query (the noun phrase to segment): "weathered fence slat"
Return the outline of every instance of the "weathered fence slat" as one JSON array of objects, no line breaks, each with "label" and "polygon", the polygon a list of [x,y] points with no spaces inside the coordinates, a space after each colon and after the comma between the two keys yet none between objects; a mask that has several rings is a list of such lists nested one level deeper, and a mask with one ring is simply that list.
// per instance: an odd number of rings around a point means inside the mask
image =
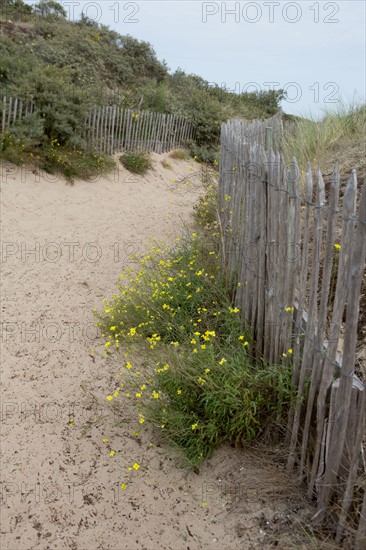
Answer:
[{"label": "weathered fence slat", "polygon": [[[305,207],[301,264],[298,302],[295,317],[295,322],[294,333],[295,337],[293,367],[294,371],[292,376],[293,390],[297,392],[297,401],[294,412],[290,445],[287,466],[289,470],[293,469],[295,458],[295,451],[298,441],[298,435],[300,423],[301,401],[304,389],[306,370],[306,366],[304,362],[300,362],[301,347],[303,332],[302,328],[303,324],[303,318],[306,289],[306,284],[308,276],[309,240],[310,209],[313,193],[313,183],[311,167],[308,165],[305,177],[306,186]],[[289,423],[289,431],[291,428],[291,423]],[[293,419],[291,414],[290,421]]]},{"label": "weathered fence slat", "polygon": [[111,135],[110,154],[114,154],[113,153],[115,149],[114,147],[115,131],[115,127],[117,112],[115,104],[113,107],[112,124]]},{"label": "weathered fence slat", "polygon": [[[360,458],[360,451],[365,431],[365,415],[366,395],[366,391],[361,391],[359,400],[358,401],[358,406],[359,414],[356,416],[359,418],[355,441],[352,450],[352,456],[349,468],[349,474],[343,499],[341,512],[339,516],[337,532],[336,543],[339,543],[344,528],[346,524],[346,518],[352,503],[353,491],[356,481]],[[361,517],[359,524],[361,527]]]},{"label": "weathered fence slat", "polygon": [[309,432],[314,401],[319,374],[316,362],[316,349],[314,345],[318,337],[318,320],[319,316],[318,312],[319,280],[323,227],[323,222],[325,203],[325,189],[324,182],[319,168],[318,170],[317,185],[316,202],[314,218],[313,245],[312,267],[310,281],[311,292],[309,305],[310,313],[309,317],[310,329],[310,336],[305,345],[307,354],[304,353],[303,360],[310,372],[311,377],[310,382],[309,394],[307,398],[307,408],[302,440],[300,472],[304,470],[308,444]]},{"label": "weathered fence slat", "polygon": [[274,315],[274,289],[275,283],[273,266],[274,258],[273,246],[276,242],[275,235],[275,224],[272,214],[275,210],[274,172],[275,155],[271,147],[269,149],[267,155],[268,173],[267,178],[266,194],[267,208],[265,221],[267,234],[265,256],[266,254],[266,270],[265,277],[267,284],[265,290],[264,346],[263,353],[272,363],[273,352],[272,354],[274,337],[273,331]]},{"label": "weathered fence slat", "polygon": [[137,133],[139,122],[140,119],[138,114],[133,112],[132,115],[132,122],[131,141],[131,149],[135,149],[137,145]]},{"label": "weathered fence slat", "polygon": [[12,104],[13,100],[11,96],[9,99],[8,114],[8,124],[7,122],[8,128],[11,124],[11,120]]},{"label": "weathered fence slat", "polygon": [[109,129],[110,110],[110,106],[106,104],[105,109],[105,114],[103,132],[103,152],[108,155],[109,143],[109,134],[108,127]]},{"label": "weathered fence slat", "polygon": [[279,356],[279,348],[280,326],[278,312],[278,287],[282,284],[280,273],[281,266],[280,247],[280,229],[281,225],[280,212],[281,188],[282,162],[281,157],[278,152],[276,155],[274,176],[275,174],[274,185],[274,209],[272,213],[273,218],[274,230],[273,235],[275,239],[274,246],[273,280],[274,282],[273,294],[274,302],[274,323],[273,327],[274,331],[274,342],[272,342],[272,352],[273,362],[276,362]]},{"label": "weathered fence slat", "polygon": [[5,131],[6,125],[6,104],[7,106],[6,96],[4,96],[3,100],[2,117],[2,133],[6,132]]},{"label": "weathered fence slat", "polygon": [[[262,170],[260,176],[260,178],[257,184],[258,194],[257,201],[258,199],[260,207],[258,221],[259,240],[257,241],[258,245],[258,271],[259,273],[257,287],[257,322],[256,337],[257,355],[262,357],[263,351],[264,323],[265,319],[265,287],[266,281],[265,277],[266,259],[267,227],[266,228],[267,200],[267,195],[266,190],[268,182],[268,170]],[[264,167],[267,165],[267,156],[262,145],[257,148],[257,162]]]},{"label": "weathered fence slat", "polygon": [[284,330],[288,317],[292,314],[285,310],[290,306],[286,295],[287,289],[288,272],[286,259],[288,246],[288,200],[288,172],[285,164],[281,158],[280,165],[280,186],[278,191],[279,195],[279,207],[277,212],[279,229],[278,235],[279,239],[278,244],[278,261],[277,265],[278,269],[278,285],[276,291],[277,300],[280,311],[278,313],[279,326],[278,337],[278,347],[276,351],[277,356],[281,356],[285,352],[286,344],[286,331]]},{"label": "weathered fence slat", "polygon": [[365,489],[364,494],[363,503],[361,508],[359,524],[356,536],[355,545],[355,550],[363,550],[365,545],[366,539],[366,491]]}]

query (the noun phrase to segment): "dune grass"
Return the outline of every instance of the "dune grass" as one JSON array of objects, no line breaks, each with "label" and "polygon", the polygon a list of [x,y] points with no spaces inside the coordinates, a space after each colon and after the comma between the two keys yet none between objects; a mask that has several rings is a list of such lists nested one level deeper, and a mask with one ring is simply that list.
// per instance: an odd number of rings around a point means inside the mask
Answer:
[{"label": "dune grass", "polygon": [[366,105],[362,105],[352,104],[348,106],[342,103],[338,105],[336,110],[330,110],[324,111],[323,117],[319,122],[314,119],[302,119],[296,122],[290,123],[285,126],[283,145],[282,145],[286,160],[288,164],[295,155],[300,166],[304,167],[309,161],[312,165],[325,163],[328,159],[334,155],[334,151],[339,148],[346,147],[352,144],[358,145],[365,141],[366,123]]}]

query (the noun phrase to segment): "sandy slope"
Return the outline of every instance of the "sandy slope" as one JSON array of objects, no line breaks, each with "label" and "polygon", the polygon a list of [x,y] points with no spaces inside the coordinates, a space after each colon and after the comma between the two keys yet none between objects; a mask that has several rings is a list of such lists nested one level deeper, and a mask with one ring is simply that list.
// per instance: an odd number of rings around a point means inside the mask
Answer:
[{"label": "sandy slope", "polygon": [[[173,170],[163,168],[160,161],[167,156],[154,155],[154,171],[144,178],[136,178],[123,170],[93,182],[77,181],[74,186],[66,185],[63,179],[31,172],[11,166],[0,166],[2,233],[2,407],[2,507],[1,548],[5,550],[46,549],[111,549],[261,548],[264,535],[259,519],[286,508],[286,497],[292,494],[285,477],[272,466],[262,466],[258,455],[223,447],[198,473],[184,471],[163,446],[150,446],[151,434],[136,423],[128,406],[123,417],[115,415],[106,400],[116,369],[109,359],[91,356],[90,349],[98,346],[91,309],[100,307],[102,298],[112,296],[116,280],[134,252],[142,253],[148,236],[167,241],[178,234],[182,223],[187,220],[198,191],[171,191],[171,179],[193,176],[198,167],[195,163],[169,160]],[[127,470],[135,461],[142,465],[138,472]],[[119,488],[122,481],[127,483],[126,492]],[[108,455],[111,448],[117,452],[113,458]],[[274,496],[283,488],[284,497]],[[132,435],[139,428],[141,436]]]}]

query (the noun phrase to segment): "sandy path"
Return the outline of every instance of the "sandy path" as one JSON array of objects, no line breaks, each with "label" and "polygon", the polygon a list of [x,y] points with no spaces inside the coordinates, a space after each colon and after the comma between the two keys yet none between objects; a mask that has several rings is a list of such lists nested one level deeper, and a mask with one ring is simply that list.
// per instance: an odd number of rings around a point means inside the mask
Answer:
[{"label": "sandy path", "polygon": [[[78,182],[72,187],[60,179],[51,181],[19,168],[1,166],[2,267],[2,433],[4,442],[2,456],[2,508],[1,546],[3,550],[43,549],[112,549],[260,548],[263,536],[258,519],[263,512],[270,514],[275,508],[266,506],[272,502],[270,492],[286,482],[273,468],[259,468],[258,457],[231,449],[220,449],[198,474],[184,471],[163,447],[150,446],[150,433],[142,428],[138,438],[133,435],[138,426],[128,410],[123,418],[114,415],[105,398],[111,387],[116,367],[107,358],[93,357],[89,350],[97,345],[92,308],[100,308],[102,298],[112,296],[116,280],[134,252],[141,253],[148,235],[162,241],[178,234],[182,221],[188,219],[196,195],[169,191],[170,179],[194,173],[194,162],[170,161],[173,171],[161,167],[161,157],[154,156],[155,170],[144,179],[134,177],[123,171],[93,182]],[[136,461],[142,466],[132,475],[127,468]],[[128,490],[120,490],[121,481],[128,481]],[[117,452],[113,459],[108,454],[112,448]],[[101,442],[107,436],[111,444]]]}]

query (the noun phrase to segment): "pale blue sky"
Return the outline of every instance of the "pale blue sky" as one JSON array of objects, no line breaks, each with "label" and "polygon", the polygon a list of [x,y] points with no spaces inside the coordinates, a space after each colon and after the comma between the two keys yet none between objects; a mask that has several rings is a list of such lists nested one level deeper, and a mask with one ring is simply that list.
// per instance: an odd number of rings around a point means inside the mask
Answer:
[{"label": "pale blue sky", "polygon": [[109,26],[122,34],[128,34],[151,43],[160,60],[165,59],[172,71],[179,67],[188,73],[198,74],[207,80],[237,91],[274,88],[288,88],[289,99],[281,104],[285,112],[307,115],[311,112],[318,116],[324,108],[336,108],[340,97],[347,103],[356,98],[360,101],[365,101],[365,27],[366,21],[364,0],[328,1],[301,0],[296,2],[278,0],[266,1],[223,2],[219,1],[183,0],[109,1],[61,0],[71,17],[78,19],[83,8],[89,17]]}]

